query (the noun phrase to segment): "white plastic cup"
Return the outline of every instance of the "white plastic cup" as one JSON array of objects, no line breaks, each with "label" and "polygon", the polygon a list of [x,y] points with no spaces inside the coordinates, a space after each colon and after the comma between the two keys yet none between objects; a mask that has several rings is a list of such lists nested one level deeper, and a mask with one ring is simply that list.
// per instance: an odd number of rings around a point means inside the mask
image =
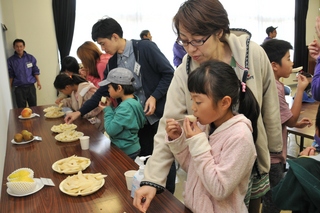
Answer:
[{"label": "white plastic cup", "polygon": [[124,173],[126,181],[127,187],[127,189],[131,191],[132,186],[132,182],[134,174],[138,171],[136,170],[129,170]]},{"label": "white plastic cup", "polygon": [[84,150],[88,150],[89,148],[89,141],[90,137],[88,136],[83,136],[79,138],[80,140],[81,149]]}]

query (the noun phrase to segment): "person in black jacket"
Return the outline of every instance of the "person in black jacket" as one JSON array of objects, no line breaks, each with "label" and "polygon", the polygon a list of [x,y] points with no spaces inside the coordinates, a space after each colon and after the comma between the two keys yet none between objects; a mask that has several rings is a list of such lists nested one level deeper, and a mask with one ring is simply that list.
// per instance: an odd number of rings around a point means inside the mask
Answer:
[{"label": "person in black jacket", "polygon": [[[157,130],[159,121],[163,114],[164,107],[166,100],[166,93],[173,77],[174,70],[170,63],[154,42],[147,40],[127,40],[123,38],[123,32],[119,23],[112,18],[106,18],[100,20],[92,26],[92,39],[100,45],[102,50],[109,54],[113,55],[109,61],[105,73],[105,78],[109,71],[117,67],[123,67],[132,71],[135,79],[135,93],[139,98],[145,113],[147,121],[145,125],[139,132],[141,151],[139,156],[144,156],[151,155],[153,150],[153,138]],[[70,123],[79,117],[84,115],[96,107],[97,107],[102,96],[108,96],[108,89],[102,81],[100,87],[97,91],[78,111],[68,114],[65,118],[65,123]],[[172,168],[167,181],[167,189],[174,194],[176,169],[173,162]]]}]

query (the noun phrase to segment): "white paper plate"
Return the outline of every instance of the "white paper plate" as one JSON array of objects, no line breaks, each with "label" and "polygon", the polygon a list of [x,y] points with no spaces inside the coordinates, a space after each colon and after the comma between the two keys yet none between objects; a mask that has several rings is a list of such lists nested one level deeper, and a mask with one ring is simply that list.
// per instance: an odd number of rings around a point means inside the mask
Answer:
[{"label": "white paper plate", "polygon": [[[101,181],[100,185],[93,190],[89,192],[83,193],[72,193],[68,192],[63,189],[63,184],[64,184],[66,180],[64,180],[60,183],[59,188],[62,192],[68,195],[73,196],[84,196],[89,195],[97,191],[104,185],[105,181],[105,179],[103,178],[99,181]],[[85,174],[83,174],[84,176],[89,175],[91,174],[89,173]]]},{"label": "white paper plate", "polygon": [[37,192],[43,188],[44,186],[44,185],[40,179],[38,178],[34,178],[34,179],[36,182],[37,183],[35,188],[32,192],[24,194],[16,194],[12,192],[8,187],[7,189],[7,193],[12,196],[21,197],[33,194]]},{"label": "white paper plate", "polygon": [[64,132],[57,135],[55,137],[56,140],[62,142],[72,142],[76,141],[81,137],[85,135],[81,132],[76,131],[78,134],[78,136],[74,138],[70,139],[64,139],[62,140],[58,138],[62,135],[60,134],[64,134]]},{"label": "white paper plate", "polygon": [[20,119],[29,119],[33,118],[37,116],[37,114],[33,113],[32,113],[30,117],[23,117],[20,115],[17,117]]},{"label": "white paper plate", "polygon": [[47,118],[57,118],[61,117],[65,115],[65,113],[61,111],[58,112],[58,113],[52,116],[52,115],[49,114],[52,112],[48,112],[45,114],[43,115]]},{"label": "white paper plate", "polygon": [[31,142],[35,140],[34,136],[33,139],[28,141],[17,142],[13,139],[12,138],[11,143],[20,145],[21,144],[26,144]]},{"label": "white paper plate", "polygon": [[[78,171],[82,171],[86,169],[91,163],[90,159],[83,157],[75,157],[73,158],[79,159],[83,159],[88,160],[88,162],[83,169],[77,169],[65,171],[61,171],[58,167],[59,163],[65,160],[67,158],[61,159],[59,160],[54,163],[53,162],[52,169],[56,172],[57,172],[61,174],[74,174],[80,172]],[[70,158],[69,156],[68,158]]]}]

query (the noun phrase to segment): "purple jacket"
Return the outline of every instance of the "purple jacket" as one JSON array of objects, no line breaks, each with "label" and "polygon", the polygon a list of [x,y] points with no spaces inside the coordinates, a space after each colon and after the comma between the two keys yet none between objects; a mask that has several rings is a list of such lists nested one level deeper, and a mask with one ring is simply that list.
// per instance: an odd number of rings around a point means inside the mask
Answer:
[{"label": "purple jacket", "polygon": [[34,76],[40,74],[40,70],[37,66],[37,62],[34,56],[31,55],[24,51],[24,53],[22,57],[21,58],[17,55],[16,51],[7,61],[9,74],[9,78],[13,78],[13,81],[12,86],[25,86],[36,83],[36,79]]},{"label": "purple jacket", "polygon": [[177,67],[181,64],[182,60],[182,59],[186,53],[185,49],[180,45],[176,42],[175,41],[173,48],[174,57],[173,62],[175,67]]},{"label": "purple jacket", "polygon": [[314,71],[314,75],[312,79],[311,87],[312,93],[313,98],[317,101],[320,101],[320,62],[319,64],[320,60],[320,57],[318,57],[316,61],[317,61],[316,66]]}]

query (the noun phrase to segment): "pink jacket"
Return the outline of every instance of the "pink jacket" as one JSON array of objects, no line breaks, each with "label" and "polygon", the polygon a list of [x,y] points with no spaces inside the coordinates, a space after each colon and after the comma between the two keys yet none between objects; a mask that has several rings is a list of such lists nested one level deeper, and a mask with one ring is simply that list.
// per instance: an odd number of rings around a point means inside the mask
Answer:
[{"label": "pink jacket", "polygon": [[91,82],[98,88],[100,88],[99,87],[98,83],[104,79],[104,70],[106,69],[106,65],[107,65],[109,60],[111,56],[110,54],[103,54],[99,56],[101,57],[100,58],[96,63],[97,70],[100,77],[101,78],[97,78],[92,76],[88,74],[86,78],[87,80]]},{"label": "pink jacket", "polygon": [[[75,111],[79,110],[81,108],[85,101],[86,101],[91,98],[94,93],[95,93],[97,89],[92,83],[88,82],[83,82],[78,85],[78,89],[76,93],[74,92],[71,93],[71,97],[63,99],[61,102],[64,104],[62,105],[70,108]],[[84,114],[84,118],[89,118],[97,116],[102,110],[98,107],[97,107],[85,115]]]},{"label": "pink jacket", "polygon": [[[187,173],[187,178],[184,191],[184,201],[186,206],[196,213],[222,213],[237,212],[242,213],[248,211],[245,205],[244,200],[248,187],[249,180],[256,157],[255,147],[252,136],[251,121],[241,114],[238,114],[221,125],[208,137],[205,132],[196,135],[186,140],[184,132],[178,139],[172,141],[168,141],[168,136],[166,136],[166,141],[175,157],[182,167]],[[202,128],[201,124],[197,124]]]}]

